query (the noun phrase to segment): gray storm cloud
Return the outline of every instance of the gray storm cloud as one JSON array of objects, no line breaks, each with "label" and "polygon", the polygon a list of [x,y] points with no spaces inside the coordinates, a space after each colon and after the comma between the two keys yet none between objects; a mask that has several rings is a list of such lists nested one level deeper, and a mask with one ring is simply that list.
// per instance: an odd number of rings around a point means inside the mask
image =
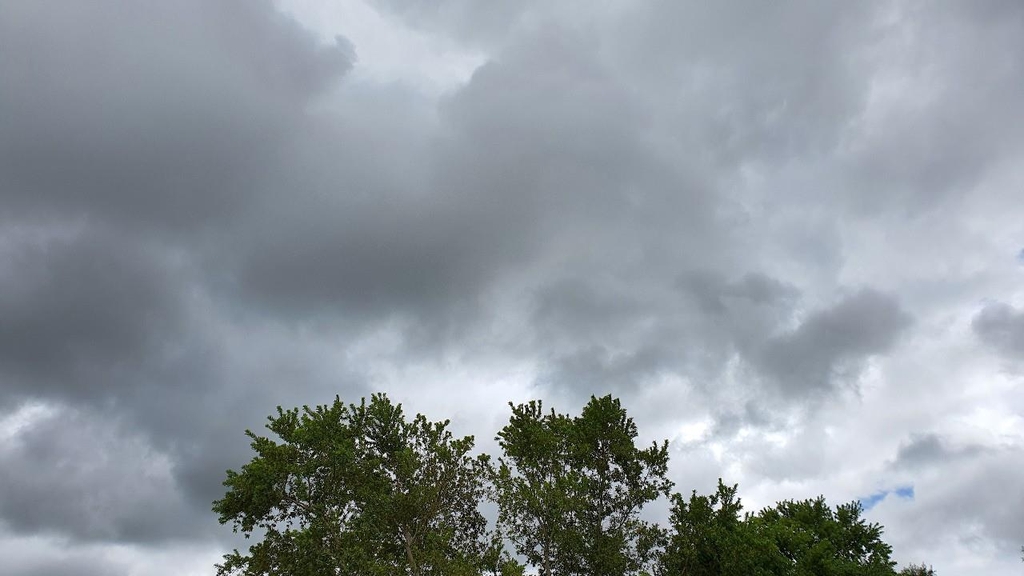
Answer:
[{"label": "gray storm cloud", "polygon": [[1010,358],[1019,359],[1024,357],[1024,312],[1018,311],[1008,304],[996,302],[987,305],[973,318],[972,327],[979,339],[987,345]]}]

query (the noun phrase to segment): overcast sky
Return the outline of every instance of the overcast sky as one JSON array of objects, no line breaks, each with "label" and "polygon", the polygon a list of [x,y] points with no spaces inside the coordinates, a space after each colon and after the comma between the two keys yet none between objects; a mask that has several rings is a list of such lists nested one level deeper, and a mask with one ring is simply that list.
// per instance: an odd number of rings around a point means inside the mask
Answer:
[{"label": "overcast sky", "polygon": [[941,576],[1019,575],[1024,517],[1024,4],[1018,0],[802,2],[359,0],[0,0],[0,559],[11,576],[211,574],[222,552],[239,544],[209,509],[225,473],[251,458],[244,429],[259,429],[274,407],[352,400],[376,390],[476,438],[485,451],[508,416],[507,402],[539,398],[563,412],[576,412],[592,394],[616,394],[638,422],[644,440],[671,439],[671,476],[680,492],[712,490],[718,477],[737,484],[748,508],[823,494],[833,503],[863,498],[901,563],[930,562]]}]

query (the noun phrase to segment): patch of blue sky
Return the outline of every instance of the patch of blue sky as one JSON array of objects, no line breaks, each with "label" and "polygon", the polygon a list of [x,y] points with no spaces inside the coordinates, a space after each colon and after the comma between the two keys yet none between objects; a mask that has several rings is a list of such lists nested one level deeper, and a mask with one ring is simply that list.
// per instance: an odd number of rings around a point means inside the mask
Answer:
[{"label": "patch of blue sky", "polygon": [[915,495],[913,485],[902,486],[891,489],[881,490],[870,495],[859,499],[860,503],[865,510],[869,510],[875,506],[891,494],[901,499],[908,500],[913,500]]},{"label": "patch of blue sky", "polygon": [[900,498],[913,500],[915,495],[914,491],[914,487],[911,485],[896,488],[893,493]]}]

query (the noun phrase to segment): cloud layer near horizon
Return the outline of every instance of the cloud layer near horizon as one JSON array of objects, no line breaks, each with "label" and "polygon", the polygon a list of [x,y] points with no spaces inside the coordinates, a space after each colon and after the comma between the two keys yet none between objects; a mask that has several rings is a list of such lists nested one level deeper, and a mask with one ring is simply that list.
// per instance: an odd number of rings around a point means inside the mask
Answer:
[{"label": "cloud layer near horizon", "polygon": [[647,438],[670,438],[677,490],[709,490],[719,476],[736,483],[749,506],[820,493],[837,502],[912,487],[913,498],[882,497],[869,516],[885,525],[899,562],[930,562],[945,576],[1016,573],[1024,531],[1021,466],[1024,462],[1024,264],[1024,203],[1024,7],[1017,2],[897,3],[502,2],[485,11],[476,3],[266,1],[178,2],[8,0],[0,3],[0,545],[15,574],[121,574],[159,563],[205,574],[232,540],[208,510],[226,470],[249,458],[243,429],[259,427],[274,407],[321,403],[380,390],[489,447],[510,402],[538,398],[572,412],[592,394],[619,394]]}]

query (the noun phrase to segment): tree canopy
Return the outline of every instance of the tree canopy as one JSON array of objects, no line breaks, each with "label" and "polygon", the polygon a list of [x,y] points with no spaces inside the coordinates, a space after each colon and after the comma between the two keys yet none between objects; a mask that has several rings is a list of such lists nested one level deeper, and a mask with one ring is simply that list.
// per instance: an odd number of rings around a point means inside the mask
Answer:
[{"label": "tree canopy", "polygon": [[697,576],[760,576],[786,573],[788,561],[774,544],[768,530],[741,515],[742,505],[737,495],[737,486],[727,486],[719,479],[717,491],[710,495],[698,495],[695,490],[687,500],[680,494],[673,494],[667,543],[661,556],[659,574],[683,574]]},{"label": "tree canopy", "polygon": [[933,568],[924,564],[912,564],[909,565],[899,572],[899,576],[937,576]]},{"label": "tree canopy", "polygon": [[515,545],[515,550],[543,575],[623,575],[639,573],[647,565],[658,530],[638,517],[644,505],[667,493],[673,484],[667,479],[667,442],[641,449],[636,446],[637,427],[616,398],[592,398],[578,417],[543,411],[540,401],[512,406],[512,418],[496,437],[503,452],[494,481],[496,498],[499,506],[498,523]]},{"label": "tree canopy", "polygon": [[[638,429],[619,401],[611,396],[592,397],[577,416],[544,410],[541,401],[512,405],[509,421],[495,436],[502,453],[493,461],[487,454],[473,454],[474,437],[454,438],[446,421],[431,421],[419,414],[411,419],[384,394],[376,394],[358,404],[344,404],[339,397],[330,405],[285,410],[279,407],[266,426],[272,438],[246,431],[256,456],[238,471],[227,471],[225,496],[212,505],[221,522],[257,541],[244,553],[234,550],[217,567],[219,576],[400,576],[521,576],[526,573],[558,576],[935,576],[932,568],[913,564],[897,573],[880,525],[865,521],[859,501],[830,507],[824,498],[782,502],[754,513],[743,510],[737,486],[720,483],[712,495],[669,493],[667,442],[637,446]],[[672,506],[668,524],[665,528],[642,519],[643,507],[666,496]],[[496,517],[490,526],[481,509],[487,500],[496,504]]]},{"label": "tree canopy", "polygon": [[471,456],[473,437],[455,439],[447,429],[448,421],[431,422],[421,415],[407,421],[400,405],[394,405],[385,395],[375,395],[367,402],[345,406],[339,398],[330,406],[279,411],[266,426],[280,438],[280,443],[247,431],[257,456],[239,472],[227,472],[227,495],[213,504],[222,524],[230,522],[247,536],[262,529],[264,539],[250,548],[248,556],[233,551],[219,567],[219,574],[264,575],[464,575],[501,572],[504,568],[499,542],[492,541],[479,505],[485,493],[488,456]]},{"label": "tree canopy", "polygon": [[799,501],[784,501],[771,508],[766,508],[748,520],[771,540],[776,550],[786,559],[784,574],[815,576],[885,576],[893,574],[895,563],[890,559],[892,548],[881,539],[882,528],[879,524],[869,523],[862,518],[862,505],[856,501],[830,508],[823,497]]}]

